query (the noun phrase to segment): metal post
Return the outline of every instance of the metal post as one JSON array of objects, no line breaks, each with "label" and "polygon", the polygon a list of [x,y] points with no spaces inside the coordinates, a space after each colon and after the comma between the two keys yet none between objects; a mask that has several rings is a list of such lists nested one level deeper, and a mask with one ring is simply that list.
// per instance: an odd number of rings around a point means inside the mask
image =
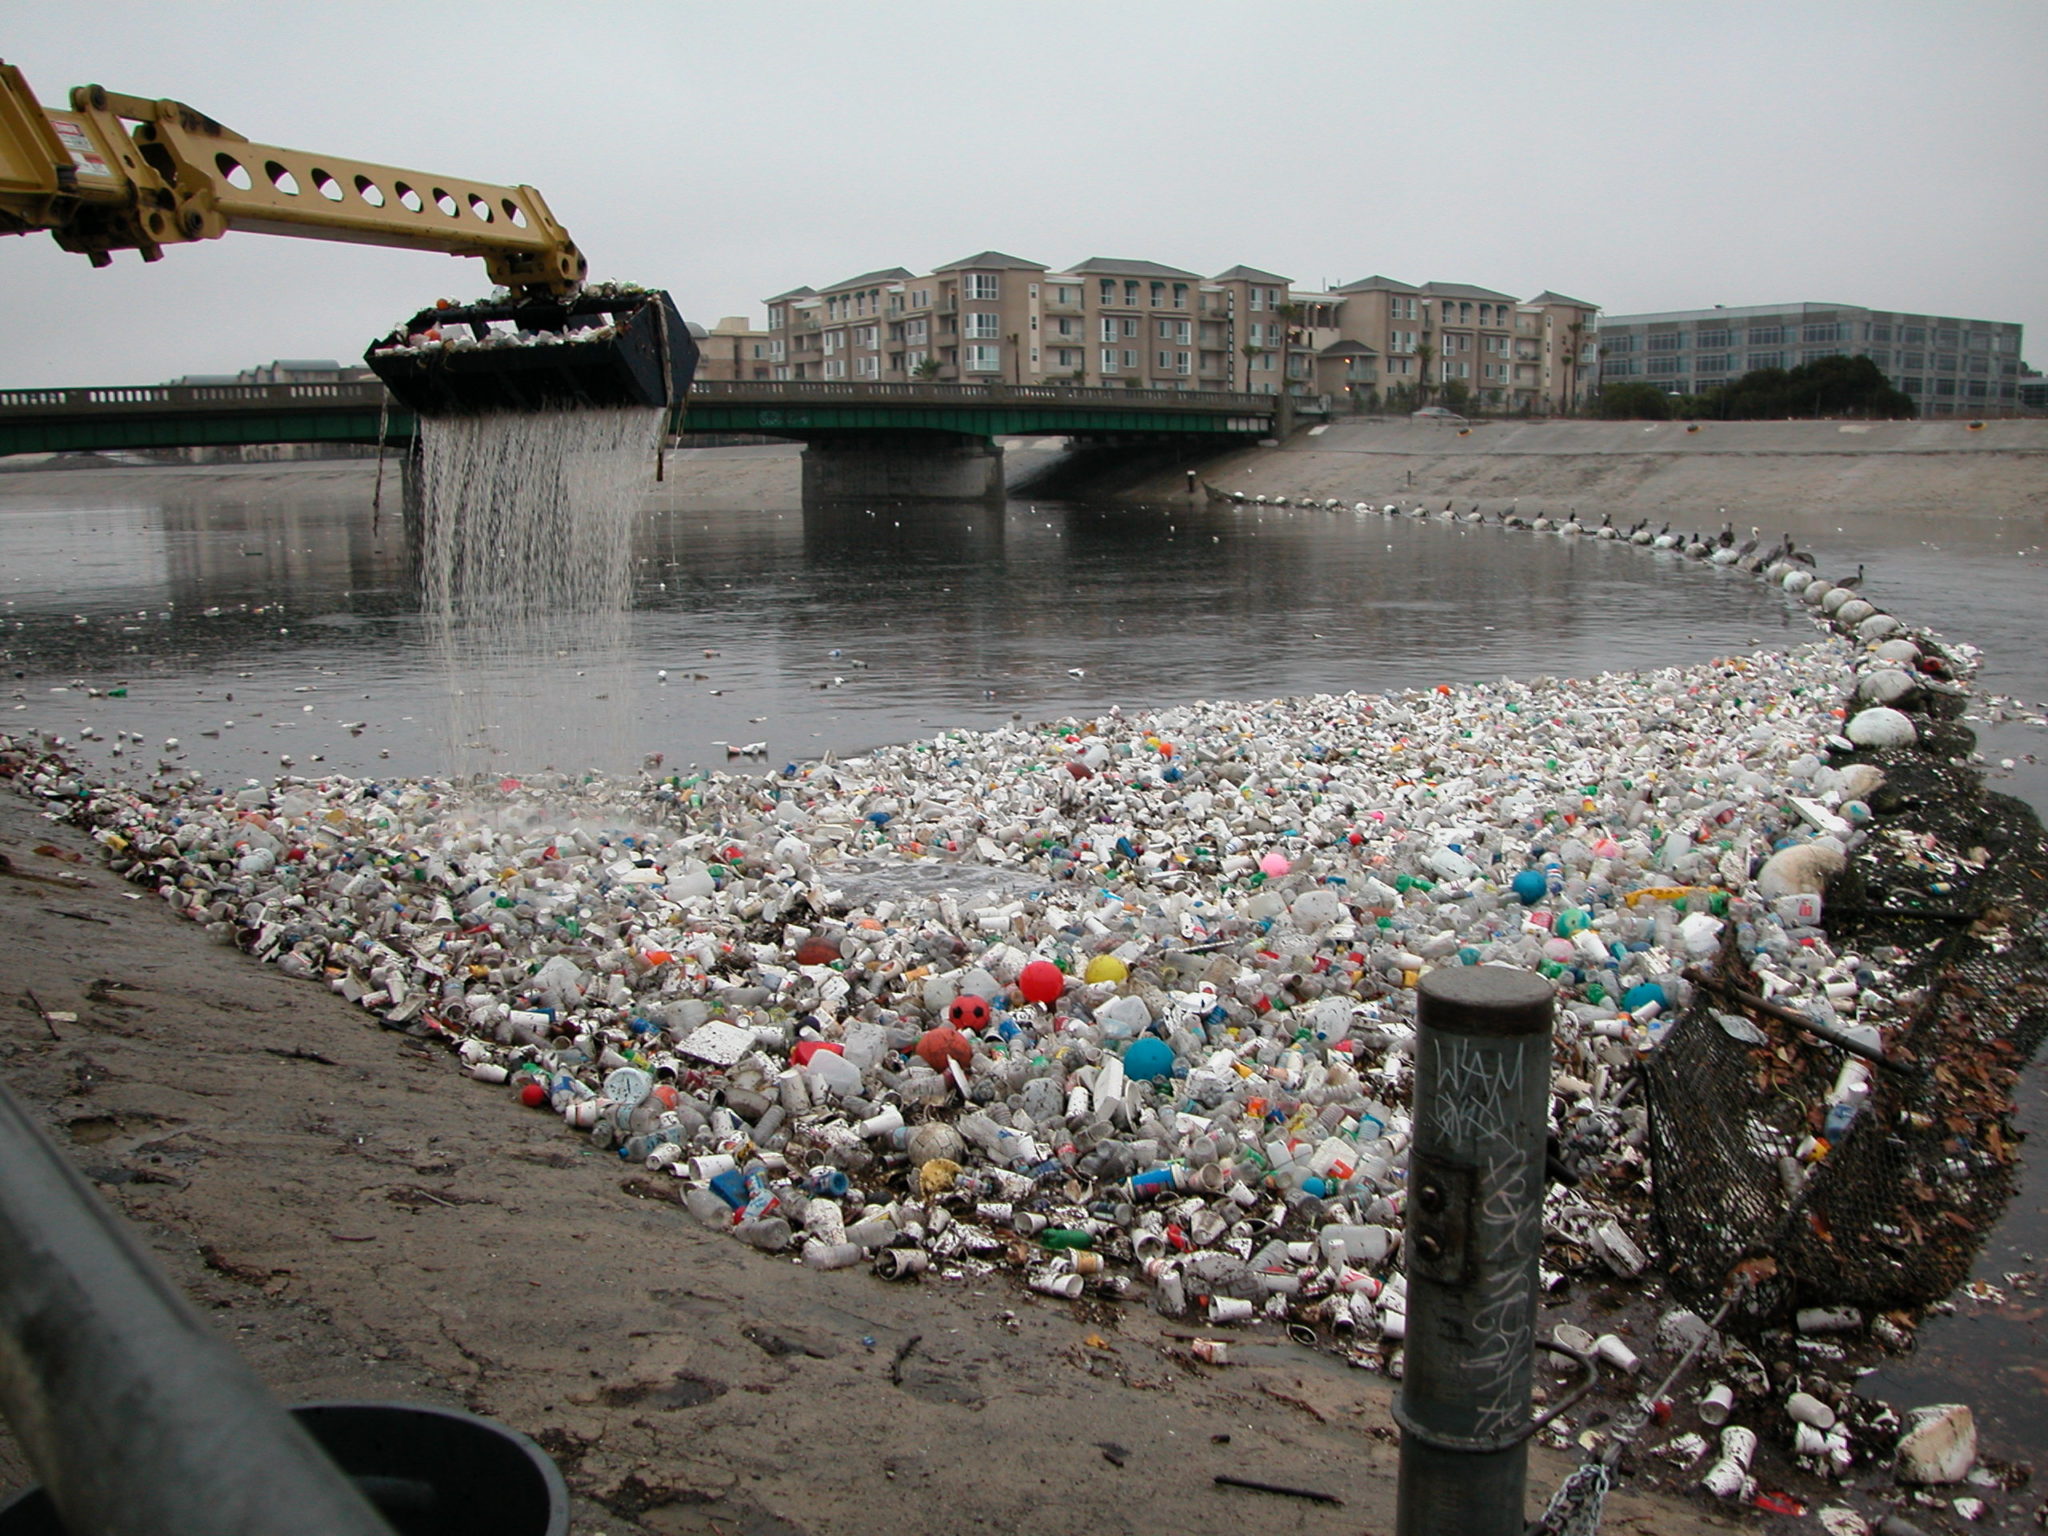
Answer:
[{"label": "metal post", "polygon": [[0,1409],[69,1530],[113,1536],[286,1536],[315,1531],[336,1536],[392,1536],[391,1528],[228,1347],[194,1312],[5,1088],[0,1086],[0,1354]]},{"label": "metal post", "polygon": [[1404,1377],[1394,1413],[1402,1429],[1396,1536],[1519,1536],[1523,1529],[1550,1072],[1552,988],[1534,973],[1501,967],[1454,967],[1432,971],[1420,984],[1414,1119],[1404,1249],[1408,1286],[1408,1325]]}]

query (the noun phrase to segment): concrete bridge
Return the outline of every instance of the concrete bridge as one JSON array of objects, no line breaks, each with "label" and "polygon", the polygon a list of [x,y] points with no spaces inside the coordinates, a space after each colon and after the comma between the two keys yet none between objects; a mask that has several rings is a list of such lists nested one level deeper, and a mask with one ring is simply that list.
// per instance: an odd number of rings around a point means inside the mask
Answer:
[{"label": "concrete bridge", "polygon": [[[1273,395],[999,384],[707,381],[695,384],[670,427],[686,444],[690,433],[757,434],[805,442],[805,494],[823,498],[977,498],[1002,492],[999,436],[1056,435],[1102,444],[1210,443],[1220,448],[1274,434],[1278,401]],[[417,424],[375,381],[359,383],[206,384],[0,390],[0,455],[34,452],[295,443],[410,443]],[[1292,401],[1295,415],[1328,415],[1327,400]]]}]

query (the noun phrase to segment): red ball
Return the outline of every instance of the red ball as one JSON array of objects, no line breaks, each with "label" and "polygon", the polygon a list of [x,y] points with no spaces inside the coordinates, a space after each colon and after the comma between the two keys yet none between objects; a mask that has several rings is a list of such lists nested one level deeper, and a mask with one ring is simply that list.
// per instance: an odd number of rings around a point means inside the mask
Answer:
[{"label": "red ball", "polygon": [[984,1028],[990,1023],[991,1015],[989,1004],[985,998],[971,994],[961,994],[953,999],[947,1010],[947,1022],[957,1030],[978,1030]]},{"label": "red ball", "polygon": [[1047,1004],[1057,999],[1064,991],[1065,977],[1058,967],[1049,961],[1038,960],[1025,965],[1019,977],[1018,987],[1026,999],[1034,1003]]},{"label": "red ball", "polygon": [[972,1063],[972,1047],[966,1036],[952,1027],[937,1027],[925,1032],[913,1050],[935,1073],[945,1074],[948,1061],[955,1061],[964,1069]]},{"label": "red ball", "polygon": [[522,1104],[530,1108],[548,1107],[550,1096],[547,1086],[536,1081],[529,1080],[520,1087],[519,1097]]}]

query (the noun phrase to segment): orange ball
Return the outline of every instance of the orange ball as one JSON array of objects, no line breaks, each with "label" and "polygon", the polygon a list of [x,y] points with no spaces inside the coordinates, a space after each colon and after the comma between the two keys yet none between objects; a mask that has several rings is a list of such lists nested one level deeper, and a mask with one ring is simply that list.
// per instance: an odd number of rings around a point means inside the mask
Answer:
[{"label": "orange ball", "polygon": [[972,1046],[966,1036],[957,1029],[941,1026],[928,1030],[920,1039],[914,1049],[916,1055],[937,1073],[945,1075],[948,1061],[957,1062],[964,1070],[972,1061]]}]

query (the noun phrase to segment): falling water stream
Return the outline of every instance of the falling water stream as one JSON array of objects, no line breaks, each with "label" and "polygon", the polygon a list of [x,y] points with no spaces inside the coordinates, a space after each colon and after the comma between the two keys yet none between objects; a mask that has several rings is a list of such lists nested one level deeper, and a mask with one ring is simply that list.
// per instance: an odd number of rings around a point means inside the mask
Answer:
[{"label": "falling water stream", "polygon": [[422,421],[419,551],[422,615],[429,642],[446,680],[448,704],[442,719],[445,771],[458,777],[542,770],[619,772],[629,761],[625,650],[635,519],[662,412],[636,408],[439,417]]}]

